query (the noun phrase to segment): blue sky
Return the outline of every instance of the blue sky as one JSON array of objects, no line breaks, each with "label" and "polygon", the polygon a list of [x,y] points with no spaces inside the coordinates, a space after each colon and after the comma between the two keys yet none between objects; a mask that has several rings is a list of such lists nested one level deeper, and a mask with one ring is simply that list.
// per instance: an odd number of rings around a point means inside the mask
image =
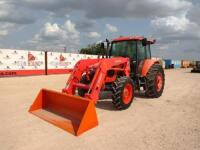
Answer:
[{"label": "blue sky", "polygon": [[111,39],[122,35],[126,36],[131,35],[141,35],[157,39],[157,43],[152,48],[153,55],[158,57],[178,59],[200,59],[200,9],[200,2],[196,0],[191,1],[187,0],[170,0],[166,1],[160,0],[122,0],[124,1],[118,0],[64,0],[0,0],[0,48],[32,49],[41,50],[47,50],[62,51],[64,46],[69,51],[77,50],[90,44],[103,40],[107,38]]}]

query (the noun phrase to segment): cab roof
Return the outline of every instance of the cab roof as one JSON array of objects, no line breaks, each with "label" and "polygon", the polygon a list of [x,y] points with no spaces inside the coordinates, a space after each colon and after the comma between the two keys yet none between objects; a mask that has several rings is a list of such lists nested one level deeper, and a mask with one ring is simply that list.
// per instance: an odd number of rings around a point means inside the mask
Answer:
[{"label": "cab roof", "polygon": [[[124,41],[134,40],[139,41],[141,41],[146,38],[142,36],[121,36],[112,40],[113,42]],[[157,41],[154,39],[147,39],[147,42],[151,43],[149,44],[153,44]]]}]

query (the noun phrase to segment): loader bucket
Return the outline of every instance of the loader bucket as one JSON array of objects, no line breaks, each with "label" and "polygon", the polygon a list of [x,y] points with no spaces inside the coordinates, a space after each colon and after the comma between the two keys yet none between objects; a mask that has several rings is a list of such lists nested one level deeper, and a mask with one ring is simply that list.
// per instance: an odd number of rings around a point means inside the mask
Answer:
[{"label": "loader bucket", "polygon": [[30,106],[29,112],[37,116],[42,119],[47,121],[67,131],[76,136],[77,136],[86,131],[98,125],[98,122],[94,102],[88,99],[63,93],[53,91],[45,89],[42,89],[39,93],[31,107]]}]

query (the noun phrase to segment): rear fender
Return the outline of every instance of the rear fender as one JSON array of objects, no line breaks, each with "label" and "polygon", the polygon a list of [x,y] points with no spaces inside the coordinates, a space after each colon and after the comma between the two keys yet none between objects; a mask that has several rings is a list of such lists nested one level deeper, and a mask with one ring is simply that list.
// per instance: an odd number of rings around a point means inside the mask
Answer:
[{"label": "rear fender", "polygon": [[150,68],[155,64],[160,64],[162,63],[158,60],[151,59],[147,59],[145,60],[141,62],[140,61],[139,67],[139,71],[140,75],[144,77],[145,76],[146,76]]}]

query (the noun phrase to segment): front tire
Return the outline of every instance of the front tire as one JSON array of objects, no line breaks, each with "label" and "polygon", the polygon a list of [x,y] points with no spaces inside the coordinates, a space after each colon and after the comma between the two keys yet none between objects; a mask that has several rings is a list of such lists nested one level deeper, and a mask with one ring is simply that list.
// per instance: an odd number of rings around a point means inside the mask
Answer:
[{"label": "front tire", "polygon": [[112,100],[113,100],[112,102],[116,108],[120,110],[125,109],[127,109],[131,104],[133,100],[134,96],[134,85],[131,79],[132,78],[126,77],[119,77],[121,78],[116,78],[118,79],[114,82],[112,87],[113,91],[113,95]]}]

